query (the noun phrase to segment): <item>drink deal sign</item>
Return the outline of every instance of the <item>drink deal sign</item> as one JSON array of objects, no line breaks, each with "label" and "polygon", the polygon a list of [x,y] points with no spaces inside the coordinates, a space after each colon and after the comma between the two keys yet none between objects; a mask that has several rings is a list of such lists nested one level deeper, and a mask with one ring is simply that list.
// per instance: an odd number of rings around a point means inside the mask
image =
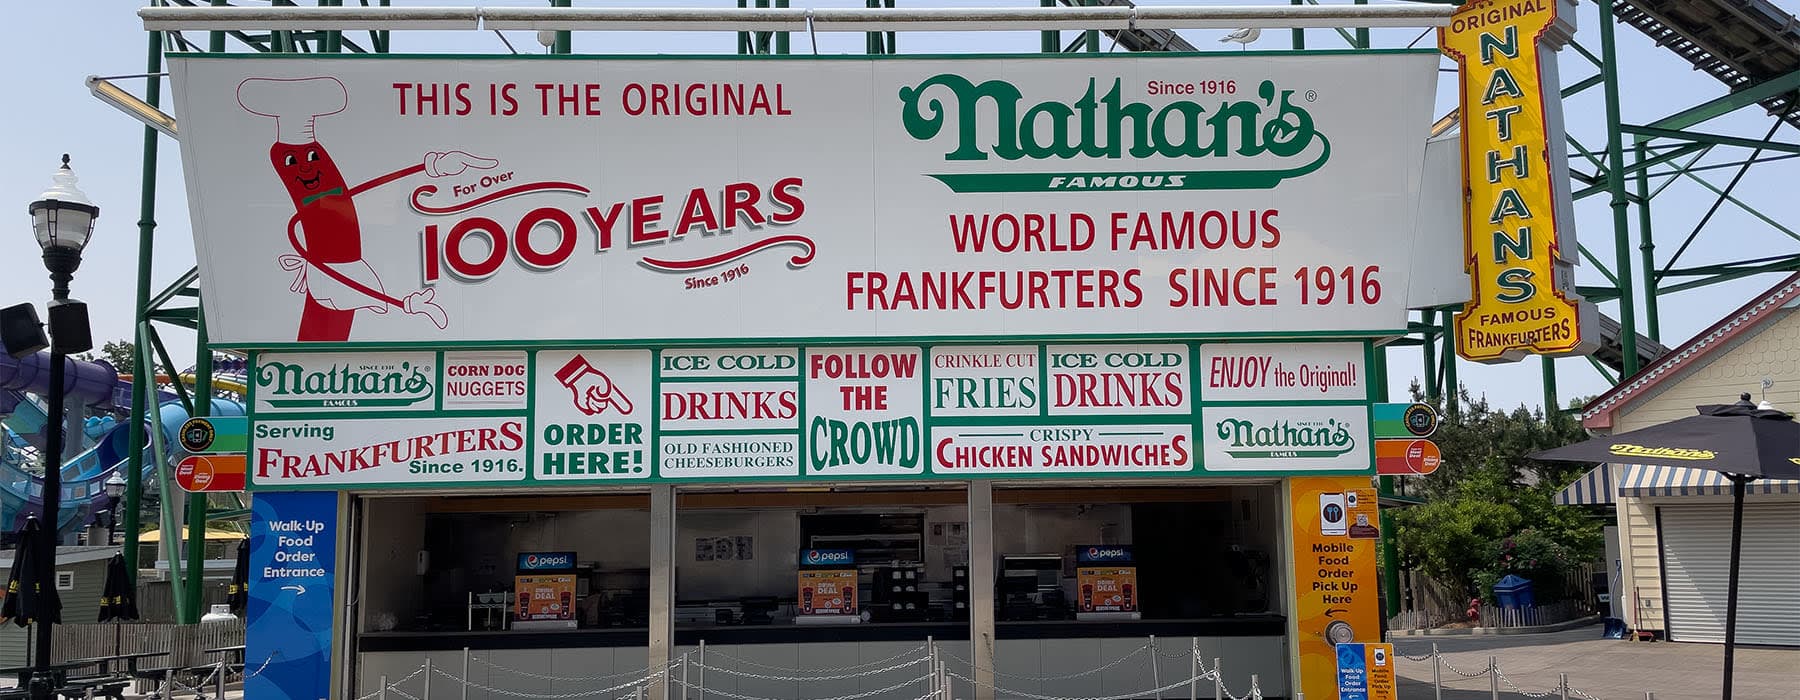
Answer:
[{"label": "drink deal sign", "polygon": [[1344,55],[1134,56],[1099,61],[1053,57],[781,61],[450,58],[171,58],[171,70],[202,285],[232,291],[202,300],[214,343],[258,347],[307,343],[743,339],[1057,338],[1101,334],[1263,334],[1303,331],[1387,332],[1406,328],[1410,276],[1412,231],[1439,59],[1435,50]]}]

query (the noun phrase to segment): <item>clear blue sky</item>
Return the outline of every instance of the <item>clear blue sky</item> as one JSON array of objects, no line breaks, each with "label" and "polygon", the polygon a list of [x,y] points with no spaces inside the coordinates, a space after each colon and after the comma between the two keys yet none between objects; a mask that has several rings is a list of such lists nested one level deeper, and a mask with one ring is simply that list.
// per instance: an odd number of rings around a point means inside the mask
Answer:
[{"label": "clear blue sky", "polygon": [[[4,49],[10,107],[0,112],[0,207],[16,207],[12,226],[0,233],[0,305],[47,298],[48,286],[24,209],[49,183],[60,154],[70,152],[83,189],[104,209],[95,237],[75,282],[75,296],[90,302],[96,340],[131,337],[143,130],[133,121],[92,98],[83,85],[84,76],[140,73],[145,67],[146,41],[133,0],[93,0],[76,3],[19,3],[10,7],[14,33]],[[1722,85],[1628,27],[1618,27],[1624,116],[1627,123],[1644,123],[1725,92]],[[164,138],[158,176],[156,284],[165,286],[194,263],[180,163],[174,141]],[[1680,267],[1794,252],[1800,244],[1727,203],[1680,262]],[[1664,298],[1661,314],[1664,342],[1674,346],[1779,279],[1763,276]],[[735,51],[733,34],[593,33],[576,35],[574,47],[578,53],[647,53],[724,54]],[[1534,358],[1512,366],[1459,365],[1460,378],[1475,392],[1502,406],[1541,404],[1540,362]],[[1800,227],[1800,203],[1791,185],[1800,180],[1800,160],[1757,165],[1735,194],[1777,221]],[[1653,204],[1659,261],[1664,261],[1712,203],[1712,194],[1685,179],[1669,187]],[[1035,52],[1039,44],[1035,32],[902,34],[898,44],[904,53]],[[395,52],[503,52],[507,49],[492,32],[395,33]],[[1597,87],[1565,103],[1568,132],[1593,149],[1604,142],[1603,101]],[[1612,262],[1611,214],[1603,195],[1576,205],[1580,238],[1604,261]],[[1581,358],[1557,362],[1562,400],[1603,391],[1607,384]],[[1711,132],[1761,137],[1771,122],[1755,107],[1707,124]],[[1421,369],[1417,352],[1394,350],[1390,372],[1397,400]],[[858,33],[819,36],[819,53],[861,53],[864,39]],[[901,0],[907,7],[1035,6],[1018,0]],[[1581,4],[1578,41],[1598,53],[1597,10],[1591,2]],[[1566,85],[1594,73],[1594,69],[1575,52],[1564,50],[1560,60]],[[1402,47],[1419,38],[1418,30],[1376,30],[1376,46]],[[171,329],[165,337],[178,357],[192,358],[193,334]],[[419,5],[544,6],[545,2],[428,0]],[[1202,50],[1214,50],[1225,31],[1183,31]],[[1311,48],[1344,46],[1332,30],[1312,30],[1307,37]],[[520,52],[543,52],[531,32],[510,32],[507,37]],[[1265,32],[1255,49],[1287,49],[1289,32]],[[795,7],[861,7],[861,0],[792,0]],[[1151,0],[1141,4],[1288,4],[1261,0],[1208,3],[1197,0]],[[1439,85],[1440,113],[1454,105],[1453,82],[1445,79]],[[723,6],[727,3],[635,1],[608,5]],[[1742,159],[1748,150],[1720,148],[1705,163]],[[1735,171],[1723,168],[1702,174],[1722,188]],[[1600,273],[1586,265],[1578,273],[1582,284],[1603,284]],[[793,36],[793,52],[804,53],[812,46],[804,35]],[[1777,138],[1800,140],[1794,129],[1783,126]],[[139,91],[143,82],[125,79],[122,84]],[[1798,0],[1778,0],[1793,13]],[[1435,36],[1426,36],[1417,45],[1434,46]],[[1746,378],[1745,390],[1755,390],[1756,378]]]}]

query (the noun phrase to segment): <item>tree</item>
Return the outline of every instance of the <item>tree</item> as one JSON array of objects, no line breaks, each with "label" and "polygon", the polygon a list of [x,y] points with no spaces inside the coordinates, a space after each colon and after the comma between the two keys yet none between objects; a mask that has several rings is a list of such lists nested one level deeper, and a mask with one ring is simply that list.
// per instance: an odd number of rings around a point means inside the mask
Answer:
[{"label": "tree", "polygon": [[[1439,581],[1487,597],[1493,581],[1510,572],[1533,579],[1542,599],[1553,600],[1561,595],[1562,575],[1599,555],[1603,545],[1602,524],[1580,509],[1554,505],[1555,491],[1587,469],[1587,465],[1531,460],[1529,454],[1585,439],[1580,423],[1565,411],[1544,412],[1523,407],[1501,412],[1459,385],[1454,412],[1439,406],[1445,415],[1434,438],[1444,457],[1436,473],[1407,482],[1427,503],[1398,511],[1395,516],[1396,536],[1402,562]],[[1423,400],[1416,381],[1413,400]]]},{"label": "tree", "polygon": [[135,365],[136,349],[135,344],[128,340],[117,340],[104,343],[101,349],[101,357],[122,373],[129,373]]}]

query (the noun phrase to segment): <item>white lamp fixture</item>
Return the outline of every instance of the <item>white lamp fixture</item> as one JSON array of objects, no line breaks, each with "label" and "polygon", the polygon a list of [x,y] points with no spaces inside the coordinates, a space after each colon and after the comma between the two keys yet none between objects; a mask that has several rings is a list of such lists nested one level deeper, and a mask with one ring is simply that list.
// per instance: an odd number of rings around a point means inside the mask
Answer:
[{"label": "white lamp fixture", "polygon": [[100,209],[76,186],[77,179],[70,166],[68,154],[63,154],[61,167],[53,175],[53,185],[28,206],[36,239],[47,256],[64,250],[78,256],[90,239]]},{"label": "white lamp fixture", "polygon": [[112,475],[104,482],[104,492],[109,498],[116,499],[123,495],[128,482],[115,470]]}]

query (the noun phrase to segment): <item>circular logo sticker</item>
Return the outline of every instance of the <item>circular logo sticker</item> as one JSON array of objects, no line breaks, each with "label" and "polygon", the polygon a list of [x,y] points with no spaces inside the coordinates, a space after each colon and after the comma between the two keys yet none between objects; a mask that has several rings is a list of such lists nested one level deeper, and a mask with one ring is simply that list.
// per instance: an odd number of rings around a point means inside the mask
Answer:
[{"label": "circular logo sticker", "polygon": [[179,430],[179,440],[183,448],[190,453],[198,453],[207,451],[213,444],[215,436],[215,429],[208,419],[196,417],[185,421]]},{"label": "circular logo sticker", "polygon": [[1431,405],[1420,403],[1413,403],[1404,412],[1403,421],[1406,429],[1413,435],[1419,437],[1428,437],[1435,433],[1438,426],[1439,419],[1437,411]]}]

